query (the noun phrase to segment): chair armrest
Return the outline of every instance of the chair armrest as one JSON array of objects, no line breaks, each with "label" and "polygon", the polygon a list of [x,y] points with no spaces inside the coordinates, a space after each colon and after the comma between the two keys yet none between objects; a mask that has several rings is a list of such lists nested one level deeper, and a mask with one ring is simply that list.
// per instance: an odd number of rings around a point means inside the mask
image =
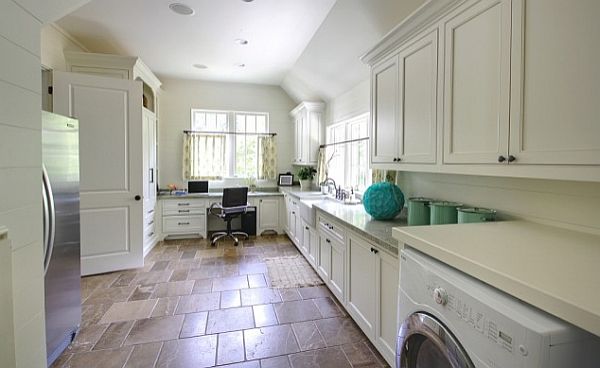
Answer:
[{"label": "chair armrest", "polygon": [[222,206],[221,203],[212,203],[209,208],[209,213],[215,216],[219,217],[223,217],[224,215],[224,211]]}]

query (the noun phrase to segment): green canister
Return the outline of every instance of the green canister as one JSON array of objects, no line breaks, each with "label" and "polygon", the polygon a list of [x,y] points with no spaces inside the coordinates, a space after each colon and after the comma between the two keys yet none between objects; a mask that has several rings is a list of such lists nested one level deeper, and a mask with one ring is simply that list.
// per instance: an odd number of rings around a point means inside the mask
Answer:
[{"label": "green canister", "polygon": [[430,202],[432,202],[432,199],[420,197],[413,197],[408,200],[408,226],[426,225],[430,225]]},{"label": "green canister", "polygon": [[495,221],[496,215],[496,211],[491,209],[481,208],[466,207],[458,208],[458,223],[475,223],[484,222]]},{"label": "green canister", "polygon": [[439,201],[431,202],[430,223],[431,225],[442,224],[453,224],[458,223],[457,208],[462,206],[462,204],[453,202]]}]

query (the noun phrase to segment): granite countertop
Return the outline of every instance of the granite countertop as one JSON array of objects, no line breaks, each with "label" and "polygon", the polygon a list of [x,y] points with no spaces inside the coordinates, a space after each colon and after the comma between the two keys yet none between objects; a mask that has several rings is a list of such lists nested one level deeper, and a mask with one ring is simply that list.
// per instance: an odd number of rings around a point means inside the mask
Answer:
[{"label": "granite countertop", "polygon": [[374,220],[371,216],[367,214],[362,204],[352,205],[343,204],[332,200],[324,200],[312,204],[318,210],[338,219],[345,225],[350,226],[352,230],[358,233],[368,239],[373,241],[384,248],[389,252],[398,255],[398,241],[393,237],[392,230],[395,227],[400,227],[407,226],[407,211],[405,208],[394,220],[384,221]]},{"label": "granite countertop", "polygon": [[[159,194],[157,198],[164,199],[192,198],[219,198],[223,196],[222,192],[210,192],[208,193],[190,193],[181,195],[169,194]],[[260,197],[279,196],[283,196],[283,194],[279,192],[275,191],[257,191],[255,192],[248,192],[248,197]]]},{"label": "granite countertop", "polygon": [[600,293],[596,292],[600,278],[600,235],[581,232],[524,221],[505,221],[499,222],[395,228],[393,232],[396,239],[405,244],[464,272],[517,298],[590,332],[600,336]]}]

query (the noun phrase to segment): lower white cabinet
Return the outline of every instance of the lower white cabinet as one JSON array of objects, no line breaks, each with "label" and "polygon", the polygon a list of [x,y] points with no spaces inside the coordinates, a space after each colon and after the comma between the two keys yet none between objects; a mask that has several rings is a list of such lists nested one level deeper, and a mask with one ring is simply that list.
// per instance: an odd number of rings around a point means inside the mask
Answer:
[{"label": "lower white cabinet", "polygon": [[341,226],[327,217],[319,215],[317,223],[319,234],[319,257],[317,261],[318,266],[317,270],[333,294],[337,297],[340,302],[345,303],[346,256],[345,228]]},{"label": "lower white cabinet", "polygon": [[182,199],[168,199],[163,202],[162,209],[162,231],[164,236],[198,235],[206,238],[206,208],[207,204],[205,199],[184,198]]},{"label": "lower white cabinet", "polygon": [[396,338],[399,274],[399,263],[398,258],[380,250],[379,246],[351,233],[348,237],[348,290],[346,307],[349,313],[390,364],[394,363]]},{"label": "lower white cabinet", "polygon": [[257,235],[259,235],[266,231],[273,231],[277,233],[279,232],[279,213],[280,201],[279,197],[275,197],[271,198],[267,197],[258,199],[258,206]]},{"label": "lower white cabinet", "polygon": [[338,241],[332,241],[331,246],[331,261],[329,286],[334,295],[342,302],[345,300],[345,284],[346,274],[345,270],[346,260],[346,244]]},{"label": "lower white cabinet", "polygon": [[375,335],[375,345],[388,362],[393,362],[395,358],[395,353],[398,323],[397,319],[398,307],[399,265],[399,258],[381,251],[376,253],[377,264],[376,279],[376,287],[377,295],[376,299],[377,311]]},{"label": "lower white cabinet", "polygon": [[348,240],[348,284],[347,307],[348,312],[365,333],[370,336],[375,336],[376,304],[376,279],[377,261],[376,256],[372,251],[371,245],[359,238],[350,236]]}]

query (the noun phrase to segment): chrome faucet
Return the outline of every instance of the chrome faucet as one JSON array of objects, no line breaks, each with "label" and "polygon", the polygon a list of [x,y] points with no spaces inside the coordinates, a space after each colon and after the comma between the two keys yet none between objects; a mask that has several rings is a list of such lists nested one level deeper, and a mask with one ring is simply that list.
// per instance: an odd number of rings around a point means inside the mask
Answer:
[{"label": "chrome faucet", "polygon": [[331,183],[336,191],[336,197],[337,195],[337,189],[335,181],[333,178],[328,177],[319,185],[323,186],[327,185],[328,189],[328,193],[331,193],[331,189],[329,185]]}]

